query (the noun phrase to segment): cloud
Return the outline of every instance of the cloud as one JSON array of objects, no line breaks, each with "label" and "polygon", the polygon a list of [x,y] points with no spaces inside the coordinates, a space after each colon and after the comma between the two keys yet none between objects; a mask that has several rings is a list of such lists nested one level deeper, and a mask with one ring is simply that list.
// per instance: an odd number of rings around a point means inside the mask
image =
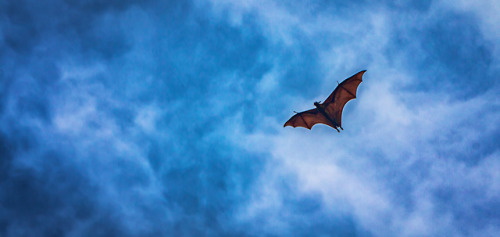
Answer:
[{"label": "cloud", "polygon": [[[0,232],[2,236],[36,235],[105,236],[233,236],[292,235],[391,236],[494,235],[498,230],[498,184],[495,180],[499,157],[497,145],[499,137],[497,66],[498,37],[494,31],[494,2],[452,4],[445,1],[422,1],[374,4],[362,1],[334,2],[281,3],[274,1],[249,1],[242,3],[223,1],[168,2],[108,1],[53,1],[42,4],[31,1],[1,3],[0,66],[0,189]],[[313,101],[323,100],[341,80],[363,69],[368,70],[359,90],[359,98],[347,105],[344,112],[345,131],[339,134],[319,125],[311,131],[281,127],[291,112],[310,108]]]},{"label": "cloud", "polygon": [[[290,35],[272,34],[286,30],[272,30],[272,27],[308,29],[300,32],[310,36],[315,29],[323,33],[336,32],[330,28],[310,27],[309,23],[321,18],[321,25],[341,25],[341,29],[352,29],[345,35],[336,34],[339,38],[355,34],[356,40],[329,46],[307,45],[321,52],[322,65],[332,69],[323,84],[333,89],[335,83],[328,81],[335,72],[358,66],[360,58],[365,61],[368,71],[360,88],[360,97],[345,109],[344,120],[354,124],[350,131],[346,131],[338,139],[324,128],[315,128],[309,135],[299,131],[270,131],[263,130],[248,134],[246,139],[239,145],[250,151],[269,152],[278,165],[297,175],[298,185],[303,193],[319,192],[330,211],[342,211],[353,214],[363,228],[377,235],[468,235],[473,234],[488,235],[497,228],[493,217],[481,218],[483,211],[462,203],[486,203],[484,209],[495,209],[494,198],[482,199],[480,194],[460,191],[467,187],[489,193],[498,187],[483,187],[488,178],[473,184],[466,177],[477,169],[487,169],[483,162],[495,162],[499,158],[494,144],[498,141],[496,90],[493,74],[498,71],[493,62],[495,42],[488,36],[483,38],[478,34],[481,24],[463,12],[450,11],[445,4],[435,2],[428,7],[408,13],[389,7],[373,14],[366,8],[356,9],[361,16],[368,16],[369,22],[352,18],[340,19],[333,17],[322,18],[319,14],[281,24],[267,27],[275,41],[294,42],[301,46],[300,38],[290,39]],[[238,8],[230,4],[222,6],[242,15],[261,11],[257,2],[253,7]],[[298,109],[308,108],[303,99],[284,96],[290,101],[287,106],[297,104]],[[297,10],[284,8],[268,10],[285,16]],[[266,180],[275,180],[276,170],[270,170],[263,174]],[[442,182],[445,177],[460,185],[451,188]],[[279,128],[280,122],[264,116],[265,121]],[[275,22],[264,15],[259,20],[271,25]],[[449,190],[447,195],[441,195],[442,188]],[[356,29],[370,29],[361,34]],[[270,199],[277,194],[267,193]],[[323,99],[310,97],[310,101]],[[325,97],[331,91],[324,90]],[[301,82],[307,86],[305,77]]]}]

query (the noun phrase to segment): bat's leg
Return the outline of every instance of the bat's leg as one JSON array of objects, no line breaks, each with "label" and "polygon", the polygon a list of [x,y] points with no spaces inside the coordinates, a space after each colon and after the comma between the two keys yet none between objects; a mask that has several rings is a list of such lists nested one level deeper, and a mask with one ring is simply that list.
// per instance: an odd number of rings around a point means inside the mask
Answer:
[{"label": "bat's leg", "polygon": [[341,130],[345,130],[341,127],[340,126]]},{"label": "bat's leg", "polygon": [[338,128],[334,127],[339,133],[340,133],[340,130]]}]

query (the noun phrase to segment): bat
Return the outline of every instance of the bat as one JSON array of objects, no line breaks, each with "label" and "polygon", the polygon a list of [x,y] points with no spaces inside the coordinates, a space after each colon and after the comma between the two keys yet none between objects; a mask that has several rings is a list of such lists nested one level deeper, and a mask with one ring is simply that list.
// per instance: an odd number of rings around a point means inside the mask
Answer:
[{"label": "bat", "polygon": [[297,113],[288,120],[284,125],[284,127],[288,126],[297,127],[304,127],[310,130],[314,125],[319,123],[327,125],[335,129],[340,132],[339,128],[343,130],[341,122],[342,112],[345,105],[349,100],[355,99],[358,86],[362,81],[362,77],[366,70],[363,70],[346,79],[338,85],[330,95],[323,103],[319,102],[314,102],[315,108],[303,112]]}]

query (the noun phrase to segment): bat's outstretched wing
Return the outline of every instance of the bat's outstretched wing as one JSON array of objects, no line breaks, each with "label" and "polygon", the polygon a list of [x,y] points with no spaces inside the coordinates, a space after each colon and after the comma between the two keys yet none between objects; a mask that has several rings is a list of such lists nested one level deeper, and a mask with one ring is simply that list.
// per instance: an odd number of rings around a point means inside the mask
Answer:
[{"label": "bat's outstretched wing", "polygon": [[357,89],[359,85],[362,81],[362,77],[366,70],[363,70],[352,76],[348,78],[338,85],[337,87],[323,103],[322,105],[325,109],[325,111],[330,118],[341,127],[341,122],[342,112],[344,107],[346,103],[352,99],[356,98]]},{"label": "bat's outstretched wing", "polygon": [[308,129],[311,129],[315,124],[320,123],[325,124],[327,125],[335,128],[335,126],[322,114],[321,114],[317,108],[313,109],[298,113],[291,117],[284,125],[284,127],[288,126],[297,127],[304,127]]}]

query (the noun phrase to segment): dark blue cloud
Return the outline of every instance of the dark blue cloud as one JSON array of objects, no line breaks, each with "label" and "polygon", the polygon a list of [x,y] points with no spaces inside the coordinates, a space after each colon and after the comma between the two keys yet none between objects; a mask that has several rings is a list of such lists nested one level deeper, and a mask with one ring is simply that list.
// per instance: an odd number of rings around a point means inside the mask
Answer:
[{"label": "dark blue cloud", "polygon": [[[276,137],[285,138],[276,121],[288,116],[298,102],[311,100],[331,91],[322,87],[336,84],[325,79],[331,70],[351,72],[352,67],[397,67],[420,79],[405,85],[403,92],[441,93],[464,100],[495,89],[493,48],[496,43],[481,35],[479,21],[470,15],[449,10],[426,18],[433,6],[430,1],[416,1],[406,4],[388,4],[376,7],[386,10],[388,19],[404,18],[405,14],[425,18],[425,22],[398,22],[385,40],[390,43],[380,48],[387,56],[388,65],[376,64],[377,54],[363,47],[354,35],[337,35],[329,30],[360,25],[361,29],[371,28],[354,10],[375,13],[365,1],[337,2],[312,1],[310,5],[292,4],[276,4],[262,10],[260,2],[250,4],[248,9],[226,3],[219,12],[215,3],[195,1],[57,1],[24,1],[0,2],[0,190],[0,236],[257,236],[368,236],[391,232],[402,233],[397,225],[398,213],[373,212],[372,220],[365,214],[367,205],[356,206],[363,198],[376,200],[381,197],[394,202],[394,210],[410,213],[419,211],[420,200],[415,193],[425,189],[437,211],[451,212],[451,225],[459,234],[472,235],[478,230],[498,224],[495,197],[481,198],[481,187],[472,187],[474,183],[484,184],[471,173],[467,189],[459,189],[453,184],[435,184],[423,187],[415,181],[437,176],[434,163],[421,154],[421,159],[409,165],[398,163],[394,157],[414,156],[407,146],[396,143],[390,153],[378,143],[352,149],[348,154],[371,157],[379,186],[363,183],[350,190],[348,186],[362,181],[346,178],[344,188],[326,193],[305,187],[301,174],[276,157],[280,154],[269,140]],[[478,111],[488,115],[478,121],[483,126],[474,130],[483,136],[468,137],[454,128],[430,138],[405,137],[418,145],[435,144],[427,150],[447,161],[469,167],[480,167],[497,154],[498,127],[485,126],[498,104],[482,106]],[[324,53],[333,48],[341,52],[353,52],[358,56],[339,55],[334,69],[325,67],[330,63]],[[393,226],[381,232],[376,220],[389,220]],[[303,143],[289,151],[298,154],[308,147]],[[369,193],[378,187],[388,187],[387,193]],[[458,124],[472,122],[469,117],[453,119]],[[331,164],[333,157],[327,156],[320,163]],[[358,189],[363,195],[341,193]],[[321,156],[312,151],[306,160]],[[420,109],[413,100],[407,107]],[[251,143],[256,135],[262,136],[258,143]],[[311,134],[310,139],[319,144],[321,140]],[[384,202],[379,206],[367,208],[381,211]],[[361,180],[366,171],[353,176]],[[309,31],[302,24],[316,25]],[[315,21],[321,15],[328,22]],[[277,17],[277,23],[265,17]],[[354,58],[355,64],[343,63]],[[383,80],[369,77],[375,83]]]},{"label": "dark blue cloud", "polygon": [[[208,140],[208,136],[221,127],[225,116],[243,109],[246,118],[252,118],[256,108],[247,98],[260,78],[270,67],[270,62],[259,62],[258,57],[269,47],[249,18],[246,29],[238,29],[221,22],[208,21],[208,16],[185,3],[157,6],[146,3],[97,1],[88,3],[55,1],[43,4],[26,2],[4,3],[4,39],[1,47],[6,53],[2,59],[2,86],[4,93],[2,101],[2,191],[2,235],[9,236],[40,234],[46,236],[64,236],[70,234],[100,236],[126,236],[261,235],[243,227],[231,219],[239,206],[247,200],[256,179],[265,165],[264,157],[252,155],[232,146],[220,134]],[[179,101],[181,105],[160,117],[160,134],[167,133],[170,138],[166,140],[154,135],[128,131],[134,124],[137,109],[153,102],[166,107]],[[66,105],[77,114],[89,100],[95,100],[96,118],[77,117],[84,124],[73,135],[57,132],[57,116]],[[113,148],[116,138],[99,138],[98,132],[106,129],[113,130],[140,148],[137,155],[122,153]],[[81,81],[74,76],[64,77],[66,65],[81,65],[85,67],[96,63],[106,65],[106,72],[95,74]],[[218,87],[234,83],[234,88],[229,87],[227,107],[217,113],[209,111],[215,106],[208,99],[219,94]],[[316,199],[292,199],[286,204],[292,207],[306,204],[319,211],[320,200]],[[154,183],[156,189],[151,197],[134,189],[146,189]],[[226,72],[236,72],[236,76],[220,82],[220,75]],[[312,210],[298,208],[289,212],[307,216]],[[289,71],[290,78],[297,78],[297,73],[311,70],[307,68]],[[138,160],[147,162],[148,169],[138,166]],[[135,58],[148,57],[147,63]],[[269,233],[280,234],[280,230],[269,230]],[[115,100],[128,106],[116,106]],[[290,196],[296,196],[294,191],[288,190]],[[327,228],[320,219],[317,224]],[[259,227],[249,222],[251,229]]]},{"label": "dark blue cloud", "polygon": [[448,94],[456,94],[457,98],[472,97],[485,92],[495,84],[494,72],[496,71],[493,59],[494,43],[486,39],[480,31],[476,17],[470,15],[453,12],[443,12],[438,15],[431,15],[430,20],[426,13],[414,15],[410,17],[401,17],[401,21],[412,21],[409,28],[406,24],[400,24],[406,28],[398,27],[392,38],[394,46],[389,48],[390,52],[405,53],[404,59],[409,67],[418,77],[416,84],[412,86],[425,91],[436,91]]}]

